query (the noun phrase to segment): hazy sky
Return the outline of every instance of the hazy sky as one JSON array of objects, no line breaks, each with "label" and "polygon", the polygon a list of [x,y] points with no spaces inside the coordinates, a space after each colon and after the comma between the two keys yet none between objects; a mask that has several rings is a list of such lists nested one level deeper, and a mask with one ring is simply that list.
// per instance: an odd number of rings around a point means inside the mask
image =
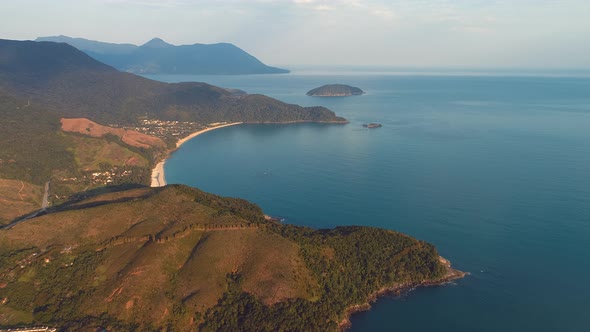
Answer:
[{"label": "hazy sky", "polygon": [[230,42],[253,54],[267,64],[282,65],[312,64],[321,65],[373,65],[433,67],[442,66],[469,67],[579,67],[590,68],[590,0],[313,0],[19,0],[0,0],[0,38],[13,39],[34,39],[39,36],[64,35],[113,42],[141,44],[156,36],[174,44]]}]

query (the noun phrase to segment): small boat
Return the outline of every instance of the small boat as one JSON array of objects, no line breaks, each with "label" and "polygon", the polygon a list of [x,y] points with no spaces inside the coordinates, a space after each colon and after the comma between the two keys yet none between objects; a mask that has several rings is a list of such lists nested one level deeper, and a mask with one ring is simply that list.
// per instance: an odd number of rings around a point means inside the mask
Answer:
[{"label": "small boat", "polygon": [[378,123],[369,123],[367,124],[363,124],[362,126],[369,129],[377,128],[382,127],[382,125]]}]

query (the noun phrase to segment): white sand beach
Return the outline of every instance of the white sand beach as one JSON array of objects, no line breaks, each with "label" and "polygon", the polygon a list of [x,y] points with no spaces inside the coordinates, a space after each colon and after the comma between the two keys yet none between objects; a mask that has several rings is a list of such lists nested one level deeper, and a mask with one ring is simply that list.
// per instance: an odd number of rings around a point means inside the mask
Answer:
[{"label": "white sand beach", "polygon": [[[159,187],[164,186],[167,184],[165,179],[164,166],[167,159],[164,159],[158,163],[152,171],[151,177],[152,177],[151,183],[151,187]],[[206,132],[225,127],[237,125],[243,122],[235,122],[233,123],[227,123],[218,125],[201,130],[194,133],[178,141],[176,145],[177,150],[181,145],[185,143],[191,139]]]},{"label": "white sand beach", "polygon": [[158,163],[152,171],[151,179],[151,187],[158,187],[165,186],[166,184],[164,173],[164,166],[166,159],[164,159]]},{"label": "white sand beach", "polygon": [[185,143],[189,140],[193,138],[206,132],[225,127],[232,126],[240,124],[242,124],[242,122],[233,122],[235,123],[230,123],[222,124],[207,128],[196,132],[182,139],[177,142],[176,146],[177,150],[181,145]]}]

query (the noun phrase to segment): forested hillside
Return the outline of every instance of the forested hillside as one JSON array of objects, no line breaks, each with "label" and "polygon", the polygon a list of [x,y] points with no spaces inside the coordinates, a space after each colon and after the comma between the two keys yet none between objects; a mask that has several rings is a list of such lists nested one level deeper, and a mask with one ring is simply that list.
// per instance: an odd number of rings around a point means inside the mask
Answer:
[{"label": "forested hillside", "polygon": [[69,45],[61,43],[0,40],[0,89],[54,110],[60,115],[68,117],[85,117],[100,123],[134,124],[140,116],[163,120],[193,121],[202,123],[219,122],[301,122],[305,121],[342,123],[346,121],[324,107],[303,107],[287,104],[271,98],[260,95],[239,96],[220,88],[203,83],[187,83],[171,84],[154,81],[128,73],[124,73],[99,62],[82,52]]},{"label": "forested hillside", "polygon": [[48,214],[0,231],[0,297],[5,303],[0,308],[0,325],[39,324],[55,326],[67,331],[102,328],[121,331],[195,331],[335,331],[346,317],[348,308],[366,303],[378,290],[446,281],[463,275],[446,266],[432,245],[395,232],[364,227],[343,227],[332,230],[315,230],[266,221],[259,207],[242,200],[221,197],[183,186],[170,186],[159,188],[116,189],[112,192],[72,202],[50,209]]}]

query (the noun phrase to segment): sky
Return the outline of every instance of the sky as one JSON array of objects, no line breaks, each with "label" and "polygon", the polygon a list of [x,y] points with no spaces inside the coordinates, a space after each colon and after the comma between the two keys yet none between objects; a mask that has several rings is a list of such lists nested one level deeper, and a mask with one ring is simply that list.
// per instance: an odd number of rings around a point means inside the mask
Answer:
[{"label": "sky", "polygon": [[173,44],[230,42],[250,53],[266,63],[272,65],[361,66],[489,68],[590,68],[590,0],[312,0],[37,0],[0,0],[0,38],[23,40],[44,36],[65,35],[109,42],[142,44],[157,36]]}]

